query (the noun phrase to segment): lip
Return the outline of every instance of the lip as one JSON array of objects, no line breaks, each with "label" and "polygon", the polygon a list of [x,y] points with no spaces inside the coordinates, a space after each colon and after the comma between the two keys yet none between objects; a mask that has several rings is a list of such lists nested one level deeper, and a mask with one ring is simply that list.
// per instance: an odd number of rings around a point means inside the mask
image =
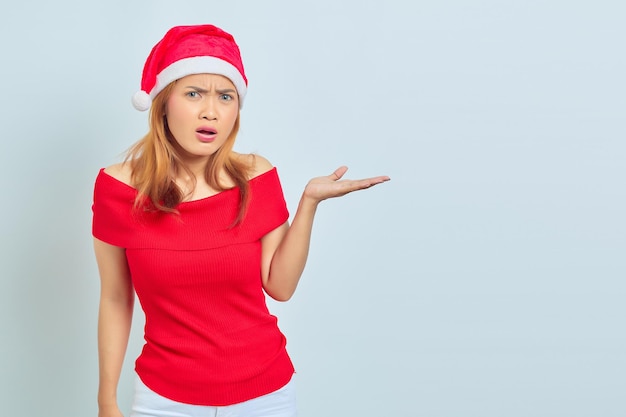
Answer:
[{"label": "lip", "polygon": [[205,126],[201,126],[195,131],[196,138],[202,142],[208,143],[212,142],[216,139],[217,133],[218,133],[216,129],[211,127]]}]

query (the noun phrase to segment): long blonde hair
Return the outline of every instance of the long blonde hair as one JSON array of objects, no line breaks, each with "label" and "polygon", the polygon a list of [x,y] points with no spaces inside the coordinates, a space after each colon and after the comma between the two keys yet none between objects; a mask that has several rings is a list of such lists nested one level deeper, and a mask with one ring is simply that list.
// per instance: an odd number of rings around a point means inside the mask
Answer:
[{"label": "long blonde hair", "polygon": [[[155,210],[167,213],[178,213],[176,206],[183,201],[184,194],[175,181],[177,173],[182,169],[192,178],[194,177],[190,170],[184,164],[172,144],[175,139],[169,130],[165,118],[165,106],[176,80],[164,88],[153,100],[149,118],[149,130],[147,134],[130,148],[124,162],[130,163],[132,185],[139,191],[134,206],[137,210]],[[230,135],[225,142],[215,154],[211,156],[205,174],[205,179],[209,186],[219,191],[227,190],[220,181],[220,173],[225,172],[239,190],[239,205],[238,214],[232,225],[238,225],[244,219],[249,199],[249,176],[252,166],[241,159],[236,158],[232,153],[233,146],[239,129],[240,119],[238,115]]]}]

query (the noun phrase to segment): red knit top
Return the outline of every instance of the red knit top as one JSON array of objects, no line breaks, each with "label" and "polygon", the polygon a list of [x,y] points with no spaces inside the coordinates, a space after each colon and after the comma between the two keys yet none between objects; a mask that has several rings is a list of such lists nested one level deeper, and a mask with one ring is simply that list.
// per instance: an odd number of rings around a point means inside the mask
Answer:
[{"label": "red knit top", "polygon": [[294,369],[286,350],[286,340],[277,325],[277,318],[268,312],[261,280],[261,237],[287,221],[288,213],[278,175],[274,169],[249,180],[251,197],[246,217],[238,227],[230,228],[237,214],[240,191],[234,188],[204,199],[180,203],[177,209],[180,215],[155,212],[135,212],[132,207],[138,191],[100,170],[95,183],[93,210],[93,235],[104,242],[125,248],[132,281],[145,315],[145,345],[136,362],[136,372],[144,383],[156,393],[176,401],[190,404],[220,406],[241,402],[278,390],[290,380]]}]

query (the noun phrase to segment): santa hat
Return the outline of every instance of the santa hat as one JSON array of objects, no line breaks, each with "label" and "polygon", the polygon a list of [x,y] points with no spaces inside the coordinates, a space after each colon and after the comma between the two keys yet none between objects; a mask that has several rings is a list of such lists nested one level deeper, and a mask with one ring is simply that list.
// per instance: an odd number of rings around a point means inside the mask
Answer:
[{"label": "santa hat", "polygon": [[133,105],[137,110],[144,111],[149,109],[152,101],[158,93],[170,83],[187,75],[204,73],[219,74],[224,76],[231,80],[237,90],[241,108],[247,89],[247,79],[245,75],[239,49],[233,37],[226,32],[212,25],[198,25],[196,26],[178,26],[171,29],[164,36],[153,48],[145,63],[141,84],[141,90],[134,94],[132,98]]}]

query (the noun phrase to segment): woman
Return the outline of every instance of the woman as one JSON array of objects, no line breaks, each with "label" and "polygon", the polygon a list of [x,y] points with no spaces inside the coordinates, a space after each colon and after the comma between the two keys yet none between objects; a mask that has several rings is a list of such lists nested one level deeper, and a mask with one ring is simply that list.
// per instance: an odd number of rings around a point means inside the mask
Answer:
[{"label": "woman", "polygon": [[151,108],[149,133],[130,150],[125,162],[101,170],[95,183],[93,229],[95,252],[101,280],[98,338],[99,354],[99,417],[121,417],[115,396],[129,334],[135,290],[146,316],[144,349],[136,362],[136,389],[132,416],[295,416],[294,369],[285,348],[285,339],[265,304],[264,292],[276,300],[287,301],[294,292],[306,262],[315,210],[322,200],[370,187],[390,179],[384,176],[355,181],[341,180],[347,168],[341,167],[329,176],[312,179],[306,186],[291,226],[276,169],[261,156],[237,154],[232,149],[239,126],[239,113],[248,85],[237,45],[231,35],[212,25],[173,27],[153,49],[144,66],[141,91],[134,96],[133,103],[140,110]]}]

